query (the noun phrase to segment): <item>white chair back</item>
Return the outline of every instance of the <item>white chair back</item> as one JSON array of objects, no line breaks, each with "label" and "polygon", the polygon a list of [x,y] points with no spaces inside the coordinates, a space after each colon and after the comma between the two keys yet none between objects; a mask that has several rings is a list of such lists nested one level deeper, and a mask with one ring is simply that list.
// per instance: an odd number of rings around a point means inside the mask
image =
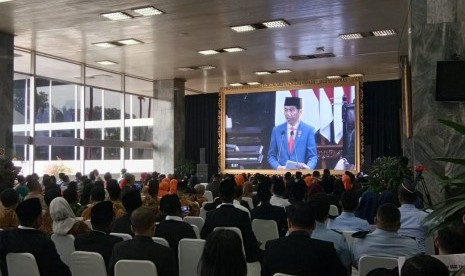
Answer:
[{"label": "white chair back", "polygon": [[351,248],[353,243],[354,237],[352,237],[353,234],[357,232],[358,231],[342,231],[342,233],[349,247],[350,248]]},{"label": "white chair back", "polygon": [[192,225],[196,225],[199,229],[199,231],[201,231],[204,225],[205,221],[202,217],[191,216],[187,216],[183,218],[184,221]]},{"label": "white chair back", "polygon": [[208,200],[206,201],[213,202],[213,195],[211,191],[205,191],[204,193],[204,197]]},{"label": "white chair back", "polygon": [[362,256],[359,261],[359,275],[361,276],[365,276],[371,271],[377,268],[383,268],[390,269],[394,268],[398,266],[398,259],[393,257],[388,257],[368,256]]},{"label": "white chair back", "polygon": [[250,210],[254,209],[253,201],[252,198],[248,197],[242,197],[242,200],[246,201],[248,204],[250,208]]},{"label": "white chair back", "polygon": [[214,228],[214,231],[221,230],[229,230],[234,232],[239,235],[240,238],[242,242],[242,247],[244,255],[245,258],[245,251],[243,239],[242,234],[240,229],[236,227],[231,227],[219,226]]},{"label": "white chair back", "polygon": [[265,245],[267,241],[279,238],[279,235],[277,223],[273,220],[254,219],[252,222],[252,229],[257,239],[257,240],[261,242],[261,244],[260,248],[264,250],[265,249]]},{"label": "white chair back", "polygon": [[294,275],[280,273],[276,273],[272,276],[296,276]]},{"label": "white chair back", "polygon": [[181,239],[178,246],[179,271],[179,276],[197,276],[197,269],[200,259],[202,255],[205,244],[205,240],[197,239]]},{"label": "white chair back", "polygon": [[329,215],[335,217],[339,216],[339,211],[336,205],[330,205]]},{"label": "white chair back", "polygon": [[154,242],[167,247],[170,247],[169,243],[166,239],[159,237],[152,237],[152,239]]},{"label": "white chair back", "polygon": [[8,274],[11,276],[40,276],[37,264],[34,256],[30,253],[8,253],[6,257],[7,266],[8,270]]},{"label": "white chair back", "polygon": [[58,253],[59,254],[62,261],[69,267],[71,263],[71,254],[75,251],[74,242],[74,236],[72,235],[64,235],[52,234],[51,238],[54,243]]},{"label": "white chair back", "polygon": [[145,260],[121,260],[116,263],[115,268],[115,276],[127,276],[131,275],[144,276],[158,276],[157,270],[155,265],[153,262]]},{"label": "white chair back", "polygon": [[83,222],[90,228],[88,229],[93,229],[92,226],[90,219],[86,220]]},{"label": "white chair back", "polygon": [[106,276],[107,274],[105,263],[103,258],[100,254],[95,252],[76,251],[71,254],[71,271],[73,276],[90,276],[88,275],[97,276]]},{"label": "white chair back", "polygon": [[192,226],[195,233],[197,239],[200,239],[200,231],[198,227],[196,226],[198,225],[191,224],[191,226]]},{"label": "white chair back", "polygon": [[259,261],[251,263],[249,263],[245,264],[247,265],[247,276],[256,276],[261,275],[261,265]]},{"label": "white chair back", "polygon": [[200,212],[199,216],[203,219],[205,220],[206,218],[206,214],[207,212],[204,208],[203,206],[201,209],[200,207]]},{"label": "white chair back", "polygon": [[132,236],[126,233],[121,233],[111,232],[110,235],[122,238],[124,240],[122,241],[131,240],[132,238]]}]

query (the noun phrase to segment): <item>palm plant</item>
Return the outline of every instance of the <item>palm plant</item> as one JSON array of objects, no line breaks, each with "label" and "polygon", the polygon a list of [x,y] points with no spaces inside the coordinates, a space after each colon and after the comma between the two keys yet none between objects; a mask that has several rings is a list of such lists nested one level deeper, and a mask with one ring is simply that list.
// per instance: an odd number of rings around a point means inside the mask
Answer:
[{"label": "palm plant", "polygon": [[[433,212],[430,213],[425,219],[424,223],[429,226],[429,232],[432,233],[453,221],[462,220],[462,217],[465,213],[465,173],[462,172],[454,176],[439,176],[440,180],[439,184],[441,185],[446,189],[453,189],[458,191],[458,195],[445,200],[445,201],[436,205]],[[439,119],[440,123],[453,129],[460,134],[465,135],[465,125],[449,120]],[[448,158],[442,157],[440,158],[434,158],[434,160],[451,163],[462,166],[465,166],[465,159],[457,158]]]}]

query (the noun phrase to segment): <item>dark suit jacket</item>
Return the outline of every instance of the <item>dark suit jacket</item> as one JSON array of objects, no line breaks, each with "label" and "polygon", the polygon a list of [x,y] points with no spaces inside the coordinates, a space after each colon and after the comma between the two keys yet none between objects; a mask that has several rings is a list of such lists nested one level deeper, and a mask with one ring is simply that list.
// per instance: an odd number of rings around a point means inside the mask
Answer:
[{"label": "dark suit jacket", "polygon": [[111,226],[111,231],[113,232],[120,233],[124,233],[129,234],[132,236],[134,236],[134,234],[131,229],[130,214],[127,214],[113,221],[112,225]]},{"label": "dark suit jacket", "polygon": [[171,220],[164,220],[156,226],[155,236],[158,237],[165,238],[169,243],[171,248],[174,252],[177,258],[179,240],[184,238],[188,238],[195,239],[196,237],[195,233],[192,226],[188,223],[179,221]]},{"label": "dark suit jacket", "polygon": [[126,259],[133,260],[147,260],[151,261],[156,265],[157,271],[159,276],[177,276],[179,273],[178,268],[176,265],[174,252],[169,248],[154,242],[151,237],[139,236],[135,236],[134,239],[121,242],[115,245],[110,259],[109,266],[108,275],[113,276],[115,264],[120,260]]},{"label": "dark suit jacket", "polygon": [[284,207],[274,206],[269,203],[262,203],[261,205],[251,210],[251,217],[252,221],[255,219],[273,220],[277,222],[278,230],[280,236],[284,236],[287,231],[287,218]]},{"label": "dark suit jacket", "polygon": [[231,204],[227,204],[229,205],[224,205],[214,210],[207,212],[204,226],[201,232],[201,237],[204,239],[213,231],[215,227],[221,226],[232,227],[236,227],[240,229],[243,239],[247,262],[254,262],[258,260],[258,243],[254,234],[251,226],[251,222],[247,213],[243,211],[238,209]]},{"label": "dark suit jacket", "polygon": [[333,276],[342,276],[347,275],[347,271],[339,259],[332,243],[311,238],[307,232],[292,232],[289,236],[270,241],[266,244],[265,256],[263,261],[261,275],[264,276],[269,276],[279,272],[286,274],[308,276],[312,275]]},{"label": "dark suit jacket", "polygon": [[31,253],[35,257],[38,267],[41,276],[71,276],[71,273],[68,267],[62,262],[54,244],[48,236],[39,230],[19,229],[15,229],[11,230],[0,232],[0,251],[2,275],[7,276],[6,257],[7,253]]},{"label": "dark suit jacket", "polygon": [[108,235],[102,232],[96,231],[92,231],[87,233],[82,234],[75,237],[74,246],[77,251],[84,251],[95,252],[101,254],[104,260],[107,269],[108,271],[108,264],[115,244],[119,242],[123,241],[123,239],[119,237]]}]

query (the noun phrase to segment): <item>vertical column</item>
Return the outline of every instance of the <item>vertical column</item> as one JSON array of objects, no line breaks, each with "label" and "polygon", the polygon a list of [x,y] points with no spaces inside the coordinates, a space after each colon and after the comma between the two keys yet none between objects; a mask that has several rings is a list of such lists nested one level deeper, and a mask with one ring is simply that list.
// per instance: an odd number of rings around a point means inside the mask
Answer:
[{"label": "vertical column", "polygon": [[173,173],[175,167],[183,162],[185,149],[185,81],[180,79],[172,79],[168,80],[160,80],[154,81],[154,96],[155,100],[154,107],[155,112],[154,119],[153,142],[155,147],[153,156],[154,160],[154,170],[164,173]]},{"label": "vertical column", "polygon": [[0,33],[0,103],[1,101],[0,116],[1,120],[0,127],[0,158],[11,158],[12,154],[13,142],[12,128],[13,122],[13,72],[14,40],[13,35],[9,34]]}]

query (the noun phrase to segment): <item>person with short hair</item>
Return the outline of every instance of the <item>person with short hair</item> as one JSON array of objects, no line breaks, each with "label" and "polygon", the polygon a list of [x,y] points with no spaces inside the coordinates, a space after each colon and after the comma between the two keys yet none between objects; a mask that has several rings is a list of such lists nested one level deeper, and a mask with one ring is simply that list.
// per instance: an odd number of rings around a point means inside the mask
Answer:
[{"label": "person with short hair", "polygon": [[218,230],[211,233],[206,240],[205,244],[199,264],[199,276],[247,276],[247,266],[242,248],[242,241],[236,232],[229,230]]},{"label": "person with short hair", "polygon": [[347,271],[339,259],[332,243],[325,241],[311,238],[312,232],[315,226],[315,216],[311,207],[307,205],[301,204],[302,205],[290,206],[288,214],[289,235],[275,240],[268,241],[266,244],[265,254],[262,266],[261,276],[270,276],[276,273],[282,273],[294,275],[339,276],[343,275],[347,275]]},{"label": "person with short hair", "polygon": [[115,264],[120,260],[147,260],[153,262],[155,265],[159,276],[177,276],[179,273],[178,268],[176,264],[175,255],[172,249],[156,243],[152,239],[155,232],[155,217],[152,210],[146,207],[139,207],[131,213],[130,222],[131,220],[131,228],[135,235],[133,239],[121,242],[115,245],[109,263],[108,275],[113,276],[114,274]]},{"label": "person with short hair", "polygon": [[345,191],[342,196],[342,206],[343,210],[341,214],[329,223],[328,228],[333,229],[339,231],[370,231],[370,227],[369,223],[365,220],[355,217],[354,212],[358,206],[358,199],[354,191]]},{"label": "person with short hair", "polygon": [[419,248],[421,252],[425,252],[425,238],[427,227],[423,223],[424,218],[427,216],[427,213],[423,211],[416,208],[415,203],[417,200],[417,191],[414,184],[410,181],[406,179],[399,185],[398,192],[398,198],[401,205],[399,209],[401,216],[400,220],[401,224],[400,228],[398,232],[400,235],[409,237],[413,238],[417,241]]},{"label": "person with short hair", "polygon": [[454,222],[447,225],[439,230],[435,239],[435,245],[439,251],[439,255],[459,254],[465,253],[465,224],[457,222]]},{"label": "person with short hair", "polygon": [[15,210],[19,203],[19,195],[17,191],[11,188],[7,188],[1,192],[0,196],[0,200],[3,206],[0,212],[0,228],[5,230],[6,229],[16,228],[20,224]]},{"label": "person with short hair", "polygon": [[138,208],[142,206],[141,196],[139,192],[131,189],[123,195],[122,199],[122,203],[126,210],[126,214],[115,220],[113,222],[111,226],[111,232],[124,233],[131,234],[129,235],[134,235],[131,229],[131,225],[130,218],[132,212]]},{"label": "person with short hair", "polygon": [[110,200],[113,204],[114,214],[115,218],[119,218],[126,214],[126,211],[121,201],[121,189],[119,185],[115,179],[109,179],[106,183],[106,188]]},{"label": "person with short hair", "polygon": [[58,254],[54,243],[45,234],[38,230],[42,222],[42,210],[39,198],[32,198],[23,201],[16,207],[16,213],[20,223],[18,228],[1,232],[0,237],[0,252],[1,260],[0,264],[3,275],[8,275],[6,263],[6,255],[9,253],[27,252],[32,254],[35,258],[40,275],[45,276],[71,276],[70,270],[61,260]]},{"label": "person with short hair", "polygon": [[270,204],[276,206],[282,207],[285,208],[291,204],[288,199],[284,198],[285,190],[284,180],[283,179],[279,177],[274,182],[272,186],[272,190],[273,194],[270,200]]},{"label": "person with short hair", "polygon": [[418,255],[407,259],[401,269],[401,274],[399,275],[406,276],[449,276],[449,271],[446,265],[438,259],[428,255]]},{"label": "person with short hair", "polygon": [[81,216],[82,216],[84,220],[86,220],[90,219],[91,215],[91,210],[94,205],[105,200],[105,192],[104,188],[99,185],[94,185],[94,186],[91,191],[90,200],[91,204],[87,205],[87,208],[82,211]]},{"label": "person with short hair", "polygon": [[400,212],[394,204],[390,203],[379,206],[377,211],[375,221],[376,229],[372,232],[363,237],[354,239],[352,247],[353,265],[358,266],[359,259],[363,256],[368,255],[373,255],[391,257],[405,256],[410,257],[420,254],[417,242],[413,239],[399,235],[398,231],[400,227]]},{"label": "person with short hair", "polygon": [[120,237],[109,235],[111,222],[112,222],[114,217],[113,204],[109,201],[103,201],[94,205],[91,211],[91,216],[90,220],[92,225],[92,231],[78,235],[75,238],[74,245],[76,250],[94,252],[99,253],[103,258],[107,269],[108,269],[108,265],[113,249],[114,245],[124,240]]},{"label": "person with short hair", "polygon": [[45,210],[48,208],[44,200],[43,194],[43,190],[41,185],[37,180],[33,179],[32,178],[30,182],[29,180],[26,185],[29,190],[29,192],[25,198],[23,199],[26,200],[32,198],[39,198],[41,205],[42,209]]}]

